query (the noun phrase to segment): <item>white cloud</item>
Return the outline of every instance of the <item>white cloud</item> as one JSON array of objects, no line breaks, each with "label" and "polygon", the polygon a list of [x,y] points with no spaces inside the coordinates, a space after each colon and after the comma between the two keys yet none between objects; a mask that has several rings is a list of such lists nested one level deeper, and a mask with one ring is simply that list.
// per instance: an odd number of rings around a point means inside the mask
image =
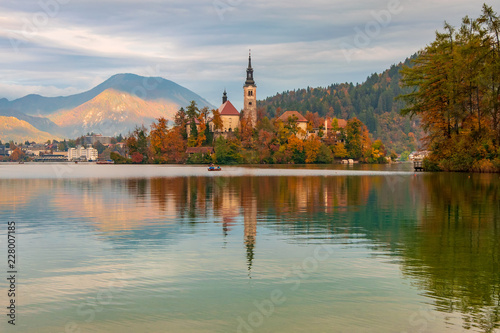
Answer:
[{"label": "white cloud", "polygon": [[38,94],[44,96],[48,96],[52,97],[57,96],[65,96],[81,92],[77,89],[72,87],[64,88],[58,88],[54,86],[30,85],[9,84],[9,83],[0,82],[0,90],[2,93],[2,97],[6,98],[10,100],[16,99],[25,96],[28,92],[31,94]]},{"label": "white cloud", "polygon": [[[23,31],[26,22],[36,23],[34,14],[43,13],[38,0],[5,1],[0,6],[0,96],[17,97],[30,93],[38,93],[50,96],[66,94],[90,88],[116,73],[131,72],[148,76],[148,66],[161,67],[160,75],[188,87],[217,105],[224,87],[233,94],[236,105],[241,103],[241,87],[244,80],[248,47],[252,48],[259,98],[289,89],[335,83],[339,81],[361,81],[374,71],[380,71],[405,58],[432,41],[435,30],[441,29],[445,19],[457,26],[464,15],[478,16],[482,5],[467,0],[419,1],[400,0],[402,10],[391,16],[391,22],[365,45],[355,45],[356,32],[365,29],[367,23],[374,20],[373,12],[385,11],[394,0],[372,1],[311,0],[304,2],[279,0],[275,1],[211,0],[172,1],[154,0],[111,0],[61,1],[61,5],[45,24],[38,24],[36,33],[30,35]],[[9,38],[14,35],[23,36],[19,52],[13,52]],[[347,62],[343,50],[344,43],[353,46],[352,60]],[[217,7],[214,3],[225,5]]]}]

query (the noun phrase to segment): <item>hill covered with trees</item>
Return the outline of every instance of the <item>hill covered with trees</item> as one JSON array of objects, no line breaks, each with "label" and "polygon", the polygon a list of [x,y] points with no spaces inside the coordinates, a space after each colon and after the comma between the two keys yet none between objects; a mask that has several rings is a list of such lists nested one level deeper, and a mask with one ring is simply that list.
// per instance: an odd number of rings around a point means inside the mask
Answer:
[{"label": "hill covered with trees", "polygon": [[375,73],[368,77],[366,81],[360,84],[346,83],[339,83],[324,87],[300,89],[281,93],[258,102],[263,114],[269,117],[274,117],[283,111],[294,110],[304,115],[311,113],[319,117],[346,119],[357,118],[366,125],[371,134],[373,140],[380,139],[386,146],[388,150],[393,150],[398,153],[415,150],[419,147],[419,140],[425,135],[419,126],[418,118],[411,119],[400,115],[401,109],[405,106],[403,101],[394,99],[404,92],[400,84],[401,77],[400,70],[405,66],[411,66],[411,60],[414,56],[380,74]]}]

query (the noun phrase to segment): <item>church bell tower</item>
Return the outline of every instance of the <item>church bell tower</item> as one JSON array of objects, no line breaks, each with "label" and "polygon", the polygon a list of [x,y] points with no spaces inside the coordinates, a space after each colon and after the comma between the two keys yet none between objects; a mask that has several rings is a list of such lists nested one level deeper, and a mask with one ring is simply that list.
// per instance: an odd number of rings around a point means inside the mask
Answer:
[{"label": "church bell tower", "polygon": [[245,117],[252,122],[252,126],[255,126],[257,122],[257,116],[256,93],[256,87],[255,82],[253,78],[253,69],[251,65],[251,53],[249,52],[248,66],[247,70],[247,75],[244,87],[244,107],[243,109]]}]

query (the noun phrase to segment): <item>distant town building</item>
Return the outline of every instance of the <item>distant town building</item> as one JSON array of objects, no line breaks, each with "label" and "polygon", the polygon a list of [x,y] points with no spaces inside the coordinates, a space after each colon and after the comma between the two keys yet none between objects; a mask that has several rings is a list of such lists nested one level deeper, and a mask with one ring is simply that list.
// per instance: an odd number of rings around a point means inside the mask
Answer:
[{"label": "distant town building", "polygon": [[68,160],[67,158],[67,154],[64,152],[53,152],[55,153],[42,154],[35,156],[34,161],[39,162],[63,162]]},{"label": "distant town building", "polygon": [[103,136],[99,134],[93,134],[95,135],[85,136],[84,139],[84,144],[87,145],[93,145],[98,142],[99,142],[104,145],[108,145],[111,144],[111,140],[114,138],[107,136]]},{"label": "distant town building", "polygon": [[98,159],[98,153],[97,149],[90,147],[86,148],[82,146],[78,146],[77,148],[69,148],[67,153],[67,157],[69,161],[79,160],[94,161]]},{"label": "distant town building", "polygon": [[11,152],[10,148],[8,148],[4,145],[0,145],[0,156],[8,156],[12,153]]}]

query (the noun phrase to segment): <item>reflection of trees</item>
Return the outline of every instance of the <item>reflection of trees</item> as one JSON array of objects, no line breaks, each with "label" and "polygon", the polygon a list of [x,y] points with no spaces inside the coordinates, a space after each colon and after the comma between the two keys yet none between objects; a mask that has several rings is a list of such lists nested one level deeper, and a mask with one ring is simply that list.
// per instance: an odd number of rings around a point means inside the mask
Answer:
[{"label": "reflection of trees", "polygon": [[404,241],[402,270],[404,274],[416,280],[418,287],[429,292],[438,310],[449,313],[456,312],[462,313],[463,327],[467,329],[474,327],[486,332],[490,332],[499,327],[500,293],[500,242],[499,238],[500,208],[500,193],[497,180],[490,175],[475,175],[469,178],[465,175],[449,174],[437,174],[425,178],[423,188],[426,198],[421,208],[420,229],[415,233],[412,229]]},{"label": "reflection of trees", "polygon": [[404,176],[272,177],[182,177],[176,178],[92,180],[5,180],[0,183],[0,201],[4,212],[11,211],[41,212],[34,218],[25,218],[25,224],[34,221],[30,226],[46,228],[52,224],[73,229],[73,224],[60,223],[77,215],[83,226],[91,226],[114,237],[124,230],[131,240],[153,239],[159,241],[179,237],[185,221],[190,221],[189,228],[196,228],[198,223],[212,221],[220,224],[221,234],[230,233],[233,225],[243,217],[244,233],[242,243],[245,247],[248,270],[252,268],[258,249],[258,231],[263,225],[284,234],[314,237],[314,233],[334,235],[338,241],[352,241],[356,233],[378,252],[390,253],[401,258],[403,273],[431,298],[439,311],[461,313],[464,325],[487,332],[499,327],[500,293],[500,195],[498,175],[436,174],[422,174],[417,177]]},{"label": "reflection of trees", "polygon": [[[181,178],[161,178],[151,179],[151,197],[162,213],[176,214],[180,218],[187,218],[191,221],[199,221],[212,215],[222,223],[222,231],[225,235],[241,214],[244,219],[244,243],[246,248],[248,268],[251,270],[257,238],[257,222],[258,216],[273,216],[291,215],[298,216],[302,214],[312,215],[319,212],[326,213],[331,213],[337,210],[344,211],[350,206],[358,207],[366,203],[371,186],[370,177],[185,177]],[[292,219],[283,223],[281,227],[291,230],[295,229],[296,219]],[[132,190],[133,194],[138,190]]]},{"label": "reflection of trees", "polygon": [[[217,217],[226,217],[233,218],[240,215],[240,208],[248,216],[256,220],[258,211],[262,214],[271,213],[278,216],[285,214],[296,214],[321,212],[332,212],[336,210],[344,210],[348,207],[359,207],[366,203],[372,185],[370,177],[207,177],[186,177],[182,178],[163,178],[151,179],[151,197],[161,211],[165,212],[171,209],[181,217],[197,218],[207,216],[211,211]],[[132,194],[139,190],[133,189]]]},{"label": "reflection of trees", "polygon": [[[401,256],[403,274],[411,278],[420,289],[433,299],[437,310],[449,313],[462,313],[464,328],[475,327],[487,332],[499,326],[500,278],[499,256],[500,252],[499,228],[500,218],[500,193],[497,179],[490,175],[475,175],[470,178],[461,174],[431,174],[433,175],[377,177],[194,177],[151,180],[151,194],[161,211],[170,209],[179,216],[197,219],[212,216],[221,223],[221,230],[225,233],[238,217],[244,217],[244,241],[249,271],[255,258],[254,253],[257,249],[258,222],[285,234],[296,235],[319,233],[336,235],[340,240],[345,232],[346,241],[352,240],[353,234],[361,234],[374,248]],[[169,200],[173,200],[173,206],[165,203]]]}]

